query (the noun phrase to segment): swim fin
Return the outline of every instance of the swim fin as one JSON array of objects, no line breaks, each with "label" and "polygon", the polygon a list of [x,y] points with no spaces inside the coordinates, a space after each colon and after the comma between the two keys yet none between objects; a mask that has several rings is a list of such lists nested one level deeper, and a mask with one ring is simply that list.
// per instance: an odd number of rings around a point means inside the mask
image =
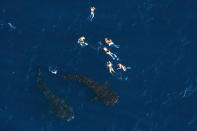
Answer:
[{"label": "swim fin", "polygon": [[127,69],[132,69],[132,67],[127,67]]},{"label": "swim fin", "polygon": [[89,17],[90,22],[94,21],[93,20],[93,16],[92,13]]},{"label": "swim fin", "polygon": [[120,46],[121,45],[116,45],[114,44],[115,49],[116,48],[119,48]]}]

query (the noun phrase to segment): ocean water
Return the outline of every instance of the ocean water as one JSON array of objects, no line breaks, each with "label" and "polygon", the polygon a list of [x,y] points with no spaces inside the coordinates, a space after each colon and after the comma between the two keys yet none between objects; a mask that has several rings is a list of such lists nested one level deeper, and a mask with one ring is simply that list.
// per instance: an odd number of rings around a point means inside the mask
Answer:
[{"label": "ocean water", "polygon": [[[0,0],[0,78],[1,82],[0,91],[0,131],[197,131],[197,106],[196,102],[197,96],[197,64],[196,60],[197,42],[196,34],[197,26],[197,1],[193,0],[120,0],[122,1],[102,0],[83,1],[75,0],[70,1],[66,0],[53,1],[51,0],[12,1]],[[119,95],[119,104],[111,108],[98,101],[92,102],[89,100],[93,95],[90,89],[76,82],[67,80],[62,80],[52,76],[49,72],[50,68],[57,69],[59,73],[73,73],[85,75],[103,84],[107,79],[112,89]],[[48,105],[36,82],[35,76],[36,72],[35,65],[40,64],[43,78],[47,86],[59,97],[67,96],[67,102],[72,107],[76,118],[69,122],[60,119],[48,113],[49,109]],[[133,67],[122,74],[129,79],[126,80],[115,77],[109,73],[105,63],[110,60],[103,52],[99,43],[104,43],[104,37],[110,37],[115,43],[120,45],[120,48],[112,50],[119,56],[121,63]],[[77,39],[83,35],[85,36],[89,46],[82,48],[77,45]],[[95,17],[92,22],[88,21],[91,6],[96,7],[95,13]]]}]

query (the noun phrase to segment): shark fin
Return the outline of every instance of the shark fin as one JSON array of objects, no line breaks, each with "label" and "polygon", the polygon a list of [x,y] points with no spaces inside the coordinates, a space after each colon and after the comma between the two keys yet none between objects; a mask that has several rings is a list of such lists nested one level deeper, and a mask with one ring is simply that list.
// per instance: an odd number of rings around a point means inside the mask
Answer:
[{"label": "shark fin", "polygon": [[104,86],[109,87],[110,85],[107,79],[104,84]]},{"label": "shark fin", "polygon": [[94,101],[98,100],[98,97],[96,95],[94,96],[90,99],[90,101]]}]

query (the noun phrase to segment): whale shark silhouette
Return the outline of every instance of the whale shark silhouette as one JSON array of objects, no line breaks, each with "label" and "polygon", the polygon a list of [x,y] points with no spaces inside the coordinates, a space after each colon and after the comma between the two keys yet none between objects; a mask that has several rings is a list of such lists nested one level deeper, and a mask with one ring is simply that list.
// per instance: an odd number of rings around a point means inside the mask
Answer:
[{"label": "whale shark silhouette", "polygon": [[37,81],[38,84],[41,90],[41,91],[45,97],[50,107],[52,112],[58,117],[63,119],[67,121],[69,121],[73,119],[74,119],[74,114],[71,108],[66,103],[64,99],[61,99],[54,94],[49,88],[47,88],[41,76],[40,69],[39,65],[38,68],[38,73],[36,77]]},{"label": "whale shark silhouette", "polygon": [[117,104],[119,99],[118,95],[111,89],[110,90],[109,85],[107,81],[104,85],[100,84],[97,82],[87,77],[82,75],[72,74],[67,74],[65,75],[60,75],[58,76],[64,79],[67,79],[65,78],[76,80],[81,83],[89,87],[95,94],[95,96],[90,100],[95,100],[99,99],[101,101],[105,104],[108,105],[113,106]]}]

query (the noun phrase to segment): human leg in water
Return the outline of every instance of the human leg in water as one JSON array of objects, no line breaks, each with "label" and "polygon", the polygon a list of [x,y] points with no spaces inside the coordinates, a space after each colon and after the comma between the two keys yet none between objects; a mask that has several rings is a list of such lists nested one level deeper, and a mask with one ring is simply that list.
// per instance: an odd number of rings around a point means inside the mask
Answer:
[{"label": "human leg in water", "polygon": [[121,72],[116,72],[111,75],[117,79],[122,81],[123,80],[128,80],[128,77],[123,75]]},{"label": "human leg in water", "polygon": [[113,45],[115,48],[119,48],[120,46],[121,45],[117,45],[113,44]]},{"label": "human leg in water", "polygon": [[92,22],[94,17],[93,13],[92,15],[91,13],[89,17],[90,22]]},{"label": "human leg in water", "polygon": [[80,45],[83,46],[87,46],[88,44],[89,43],[81,42]]},{"label": "human leg in water", "polygon": [[112,57],[113,60],[117,60],[118,62],[119,59],[116,54],[113,54]]}]

